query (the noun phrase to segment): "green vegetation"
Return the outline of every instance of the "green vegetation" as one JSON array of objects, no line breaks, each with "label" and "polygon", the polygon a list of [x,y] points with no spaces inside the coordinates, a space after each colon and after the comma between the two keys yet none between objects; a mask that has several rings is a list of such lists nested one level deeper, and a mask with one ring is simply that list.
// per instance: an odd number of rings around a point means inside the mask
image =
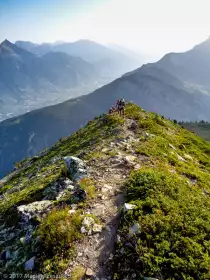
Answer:
[{"label": "green vegetation", "polygon": [[87,194],[88,199],[90,200],[94,198],[95,196],[95,187],[92,181],[88,178],[85,178],[80,181],[80,185],[81,189],[85,190]]},{"label": "green vegetation", "polygon": [[[10,227],[17,226],[19,219],[16,209],[13,205],[19,206],[44,199],[46,190],[54,186],[56,182],[62,178],[66,179],[71,177],[62,159],[63,156],[74,155],[86,160],[94,167],[94,159],[105,161],[116,154],[120,148],[122,153],[136,156],[135,162],[141,167],[131,173],[125,184],[126,202],[136,205],[135,209],[122,214],[119,230],[120,239],[117,245],[113,269],[116,279],[129,279],[130,275],[135,274],[138,280],[144,277],[154,277],[160,279],[183,280],[203,280],[210,277],[210,178],[210,144],[177,124],[176,121],[171,121],[154,113],[149,113],[132,104],[127,104],[124,117],[120,118],[117,114],[100,116],[89,122],[87,126],[79,130],[70,137],[64,137],[44,154],[32,159],[26,159],[20,163],[21,169],[4,184],[0,190],[2,197],[0,201],[0,218]],[[46,217],[37,221],[38,225],[36,230],[33,234],[38,238],[40,249],[45,254],[37,257],[39,264],[38,271],[49,273],[64,271],[74,255],[74,246],[76,241],[83,237],[80,231],[83,217],[81,214],[85,207],[95,201],[97,197],[95,187],[97,183],[90,178],[86,178],[80,181],[80,187],[87,193],[87,201],[77,204],[79,210],[69,215],[69,206],[72,202],[72,192],[66,189],[67,195],[57,200],[52,201],[53,209]],[[132,121],[136,122],[135,136],[137,141],[131,142],[126,150],[121,147],[111,149],[110,142],[118,142],[122,139],[126,139],[128,126]],[[79,266],[72,273],[73,279],[77,279],[84,274],[84,268]],[[7,242],[17,250],[19,244],[19,239]],[[139,223],[139,232],[131,233],[130,227]],[[97,219],[90,215],[98,223]]]},{"label": "green vegetation", "polygon": [[82,221],[82,217],[79,211],[73,214],[69,214],[69,208],[67,207],[63,209],[54,209],[49,213],[47,217],[43,219],[37,231],[37,236],[39,237],[41,245],[41,251],[45,253],[39,263],[43,263],[42,271],[55,272],[63,271],[66,268],[70,258],[73,256],[74,248],[73,242],[83,237],[80,231]]},{"label": "green vegetation", "polygon": [[71,275],[71,280],[81,280],[83,277],[85,273],[85,268],[82,266],[80,265],[76,267],[73,271]]},{"label": "green vegetation", "polygon": [[50,254],[55,253],[64,253],[68,248],[71,243],[75,240],[81,237],[80,230],[82,218],[79,212],[75,214],[71,215],[68,213],[69,209],[67,207],[63,209],[53,209],[46,218],[44,218],[39,227],[38,231],[38,235],[40,238],[43,245],[44,251]]},{"label": "green vegetation", "polygon": [[[162,277],[159,279],[205,279],[210,276],[209,270],[210,262],[210,238],[209,234],[210,226],[210,202],[209,197],[203,195],[202,190],[196,187],[189,187],[187,180],[167,171],[157,170],[146,168],[132,174],[127,184],[127,200],[131,203],[136,205],[135,209],[126,214],[122,222],[120,233],[127,241],[131,239],[134,247],[125,253],[131,257],[125,257],[126,266],[130,266],[141,277],[148,275],[156,277]],[[133,238],[128,236],[129,228],[138,222],[140,225],[140,232]],[[125,276],[124,272],[118,276]]]},{"label": "green vegetation", "polygon": [[[63,138],[50,149],[45,151],[42,155],[29,159],[25,159],[21,162],[15,165],[21,168],[15,172],[13,176],[7,180],[6,185],[2,184],[0,191],[3,196],[0,200],[0,220],[4,222],[4,227],[19,227],[20,216],[17,211],[16,206],[27,204],[44,199],[45,195],[45,190],[54,186],[56,182],[62,178],[71,177],[62,159],[63,156],[73,155],[82,157],[93,158],[94,149],[96,149],[102,141],[110,141],[114,136],[115,129],[124,122],[118,115],[111,116],[104,115],[94,119],[86,127],[79,130],[70,137]],[[20,247],[19,237],[15,239],[13,238],[1,246],[1,250],[7,250],[8,246],[11,251],[19,250],[16,258],[7,267],[0,263],[0,271],[7,273],[10,271],[22,271],[25,262],[34,254],[36,255],[36,268],[41,273],[55,274],[53,273],[63,272],[74,255],[74,242],[82,237],[80,231],[81,215],[78,211],[73,215],[67,215],[69,206],[72,202],[72,193],[67,191],[67,195],[57,200],[51,202],[56,208],[42,221],[39,217],[33,221],[38,227],[33,238],[38,240],[36,245],[28,244],[27,249]],[[87,192],[87,203],[95,198],[95,187],[92,181],[88,179],[83,179],[79,186]],[[79,203],[78,208],[83,209],[86,205],[86,203]],[[43,251],[42,255],[37,254],[38,251]],[[5,230],[5,235],[2,239],[7,239]],[[23,230],[21,237],[26,234]]]},{"label": "green vegetation", "polygon": [[[67,137],[58,142],[43,156],[39,158],[35,158],[34,162],[22,170],[16,175],[9,180],[8,185],[16,187],[12,193],[7,195],[7,200],[0,200],[0,215],[7,212],[10,207],[15,204],[17,205],[26,204],[41,199],[44,190],[57,179],[63,176],[68,176],[68,173],[62,160],[59,160],[55,163],[51,162],[53,158],[62,157],[68,155],[72,155],[77,156],[83,152],[84,152],[88,155],[92,153],[93,147],[96,147],[103,139],[107,141],[113,136],[113,131],[118,125],[123,123],[123,120],[117,115],[112,116],[106,115],[97,118],[89,123],[89,125],[79,130],[70,137]],[[25,159],[20,165],[29,163],[32,159]],[[22,185],[21,188],[17,186]]]},{"label": "green vegetation", "polygon": [[[209,234],[210,228],[210,176],[209,172],[210,152],[210,143],[206,142],[200,138],[170,121],[159,117],[152,113],[144,116],[139,108],[133,105],[130,111],[137,121],[140,141],[136,146],[136,150],[139,154],[146,155],[149,159],[140,170],[133,172],[125,186],[127,194],[126,202],[136,205],[135,209],[129,211],[122,217],[119,232],[122,241],[118,243],[114,267],[115,279],[122,279],[135,273],[138,279],[145,277],[151,277],[174,280],[185,279],[208,279],[210,275],[210,238]],[[137,223],[140,225],[140,230],[136,234],[130,235],[130,228]],[[145,138],[144,132],[155,135]]]}]

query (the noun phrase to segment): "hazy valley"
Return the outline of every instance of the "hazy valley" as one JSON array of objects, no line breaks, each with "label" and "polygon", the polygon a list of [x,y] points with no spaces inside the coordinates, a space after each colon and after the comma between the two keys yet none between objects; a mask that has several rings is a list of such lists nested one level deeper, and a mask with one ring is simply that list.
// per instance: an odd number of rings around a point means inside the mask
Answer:
[{"label": "hazy valley", "polygon": [[[0,165],[1,175],[10,170],[15,162],[29,156],[33,156],[41,150],[51,146],[55,141],[64,136],[69,135],[91,119],[99,114],[107,112],[110,107],[115,103],[117,99],[122,97],[139,105],[146,110],[153,111],[172,119],[180,121],[189,121],[210,120],[210,98],[209,94],[210,90],[208,76],[210,73],[208,58],[204,61],[203,57],[208,57],[210,41],[209,39],[187,52],[179,54],[169,54],[165,56],[159,61],[155,63],[149,63],[133,71],[126,73],[121,77],[87,95],[72,99],[60,104],[44,108],[40,110],[30,112],[24,115],[0,123],[0,152],[1,152]],[[92,65],[92,73],[87,68],[88,74],[88,79],[94,80],[98,73],[94,73],[95,69]],[[58,53],[50,53],[51,56],[62,55]],[[47,103],[46,105],[50,105],[50,100],[45,99]],[[202,68],[202,77],[199,78],[199,74]],[[196,68],[197,75],[191,70]],[[35,56],[28,52],[26,52],[31,57]],[[82,65],[87,62],[81,61]],[[9,151],[11,156],[7,157]],[[57,76],[57,72],[52,74]],[[61,79],[62,86],[64,87]]]},{"label": "hazy valley", "polygon": [[[26,46],[35,44],[24,42],[13,44],[6,39],[0,46],[0,121],[38,108],[44,107],[61,102],[68,99],[89,93],[99,87],[111,81],[128,70],[133,69],[142,63],[131,58],[116,52],[94,42],[86,41],[78,42],[79,46],[74,44],[57,45],[55,49],[50,47],[46,48],[41,45],[36,47],[42,49],[38,52]],[[44,47],[45,51],[41,51]],[[73,45],[73,48],[69,47]]]}]

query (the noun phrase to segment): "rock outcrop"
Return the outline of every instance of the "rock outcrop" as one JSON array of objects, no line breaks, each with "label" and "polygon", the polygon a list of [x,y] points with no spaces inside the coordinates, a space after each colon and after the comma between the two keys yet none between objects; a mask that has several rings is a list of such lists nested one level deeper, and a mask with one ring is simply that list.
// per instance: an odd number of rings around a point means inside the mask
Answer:
[{"label": "rock outcrop", "polygon": [[21,218],[21,220],[27,223],[28,222],[33,218],[36,218],[44,213],[45,213],[50,210],[50,209],[52,205],[51,201],[47,200],[42,200],[44,201],[37,201],[27,205],[22,205],[18,207],[17,208]]},{"label": "rock outcrop", "polygon": [[77,182],[86,177],[87,177],[87,170],[84,162],[80,159],[76,157],[71,156],[70,156],[63,157],[67,167],[70,174],[76,182]]}]

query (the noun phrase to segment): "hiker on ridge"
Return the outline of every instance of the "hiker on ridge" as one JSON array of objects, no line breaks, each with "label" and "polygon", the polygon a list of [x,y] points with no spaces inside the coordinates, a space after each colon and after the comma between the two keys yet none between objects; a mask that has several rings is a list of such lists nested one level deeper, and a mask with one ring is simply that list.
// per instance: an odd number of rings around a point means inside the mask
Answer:
[{"label": "hiker on ridge", "polygon": [[121,98],[121,99],[117,101],[117,107],[119,115],[124,115],[125,102],[124,98]]}]

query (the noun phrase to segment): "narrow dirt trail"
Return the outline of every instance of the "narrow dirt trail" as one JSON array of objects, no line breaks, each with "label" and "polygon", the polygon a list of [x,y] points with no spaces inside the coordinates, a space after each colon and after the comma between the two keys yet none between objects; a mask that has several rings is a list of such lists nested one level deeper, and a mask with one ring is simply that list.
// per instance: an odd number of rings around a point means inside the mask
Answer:
[{"label": "narrow dirt trail", "polygon": [[132,144],[138,139],[134,132],[128,129],[132,120],[126,120],[122,133],[123,139],[122,141],[111,142],[108,149],[109,149],[115,152],[115,156],[111,156],[104,160],[103,158],[97,158],[87,164],[88,168],[89,178],[95,183],[96,191],[96,196],[93,203],[85,213],[92,214],[98,218],[105,226],[102,232],[87,236],[79,243],[76,246],[77,256],[70,267],[70,271],[73,271],[77,266],[81,266],[92,269],[93,275],[91,279],[112,279],[112,271],[110,271],[109,261],[111,260],[117,235],[117,231],[120,219],[119,211],[124,203],[124,196],[122,188],[126,179],[129,175],[131,170],[136,167],[135,158],[133,153]]}]

